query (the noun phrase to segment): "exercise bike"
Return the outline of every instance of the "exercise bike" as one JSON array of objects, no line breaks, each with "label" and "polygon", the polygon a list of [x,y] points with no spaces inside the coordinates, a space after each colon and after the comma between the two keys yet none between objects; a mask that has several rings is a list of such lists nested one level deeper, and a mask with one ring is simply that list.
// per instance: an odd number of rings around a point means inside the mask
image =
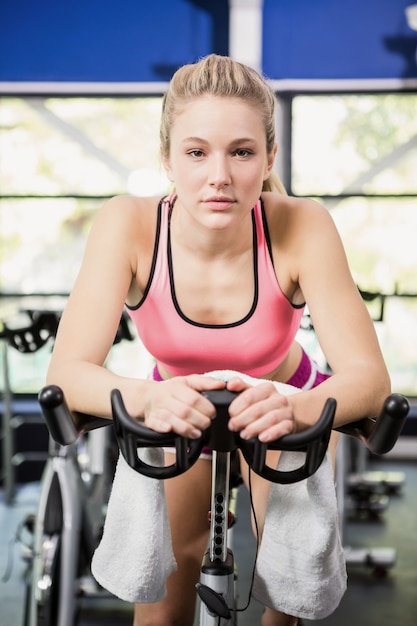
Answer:
[{"label": "exercise bike", "polygon": [[[132,468],[146,476],[159,479],[169,479],[186,471],[197,461],[203,447],[208,444],[213,450],[210,537],[207,551],[202,562],[200,580],[196,587],[200,602],[200,626],[236,626],[239,609],[237,605],[236,576],[233,552],[228,543],[228,514],[229,508],[231,455],[238,447],[252,471],[272,482],[288,484],[310,477],[321,464],[326,453],[336,408],[336,401],[328,398],[319,421],[307,430],[300,433],[288,435],[274,442],[266,444],[256,440],[247,441],[228,430],[228,408],[235,395],[227,390],[212,391],[205,394],[216,407],[216,418],[198,440],[188,440],[173,433],[161,434],[150,430],[127,414],[119,391],[114,390],[111,395],[113,418],[116,436],[122,454]],[[394,394],[387,398],[378,419],[364,419],[342,427],[341,431],[361,439],[375,454],[383,454],[392,449],[401,431],[409,410],[408,402],[402,395]],[[55,386],[44,387],[39,396],[40,404],[52,438],[62,446],[72,446],[82,432],[109,424],[109,420],[71,413],[68,409],[61,389]],[[267,466],[266,453],[268,448],[278,450],[297,450],[305,452],[304,461],[299,468],[286,472]],[[163,467],[154,467],[147,464],[140,458],[140,448],[151,447],[175,446],[176,454],[174,464]],[[58,613],[58,620],[53,626],[73,626],[72,621],[66,621],[63,611]],[[39,610],[41,602],[49,599],[34,592],[34,606]],[[40,626],[40,622],[32,621],[27,626]],[[34,581],[33,588],[42,584],[42,580]],[[57,604],[64,600],[58,592]],[[74,549],[74,545],[68,545],[67,550]],[[70,544],[73,538],[66,538]]]},{"label": "exercise bike", "polygon": [[[70,442],[50,435],[48,454],[41,479],[39,498],[36,514],[27,517],[23,525],[32,541],[24,543],[24,559],[27,564],[25,579],[26,584],[23,614],[23,626],[75,626],[81,598],[111,598],[112,596],[97,584],[90,572],[90,564],[93,553],[101,538],[108,499],[118,455],[117,442],[112,429],[90,429],[91,424],[97,424],[97,418],[91,417],[90,423],[84,414],[78,436]],[[126,314],[122,314],[113,344],[133,340]],[[103,420],[103,424],[111,424],[111,420]]]}]

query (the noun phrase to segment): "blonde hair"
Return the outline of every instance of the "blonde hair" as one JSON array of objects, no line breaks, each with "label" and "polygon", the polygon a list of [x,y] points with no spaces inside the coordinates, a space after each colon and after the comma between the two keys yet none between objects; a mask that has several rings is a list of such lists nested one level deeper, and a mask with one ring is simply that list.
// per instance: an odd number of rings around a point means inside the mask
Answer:
[{"label": "blonde hair", "polygon": [[[176,71],[172,78],[168,89],[163,98],[162,112],[160,128],[160,138],[161,152],[164,156],[168,156],[170,151],[170,133],[175,117],[181,110],[181,105],[193,98],[205,95],[210,95],[222,97],[233,97],[243,99],[258,109],[263,121],[265,130],[267,154],[271,154],[275,144],[275,98],[273,92],[260,74],[248,66],[233,60],[229,57],[212,54],[193,64],[184,65]],[[263,185],[262,191],[278,191],[286,195],[284,186],[275,172],[272,172]]]}]

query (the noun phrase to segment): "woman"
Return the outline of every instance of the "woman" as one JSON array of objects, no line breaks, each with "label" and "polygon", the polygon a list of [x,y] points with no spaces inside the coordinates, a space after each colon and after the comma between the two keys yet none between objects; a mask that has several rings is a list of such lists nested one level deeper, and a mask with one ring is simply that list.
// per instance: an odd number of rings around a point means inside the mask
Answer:
[{"label": "woman", "polygon": [[[194,438],[209,426],[215,408],[198,392],[222,387],[226,384],[201,374],[216,369],[229,369],[272,381],[288,382],[303,389],[297,394],[283,397],[270,382],[251,387],[235,376],[227,382],[228,389],[242,392],[231,404],[229,429],[266,441],[306,428],[316,420],[329,395],[337,400],[336,426],[377,413],[391,386],[371,321],[351,277],[340,239],[328,211],[311,200],[288,198],[272,171],[277,149],[274,128],[274,97],[267,84],[255,71],[228,58],[211,55],[197,63],[178,69],[164,98],[161,126],[161,154],[164,167],[176,193],[166,199],[119,197],[108,201],[98,214],[90,235],[82,267],[62,318],[48,374],[48,381],[62,386],[72,409],[111,417],[110,390],[120,388],[128,411],[159,432],[172,431]],[[207,539],[206,518],[209,500],[210,464],[205,454],[188,473],[165,483],[173,544],[179,570],[168,578],[168,592],[164,601],[135,607],[135,626],[193,624],[194,588]],[[152,381],[120,377],[102,367],[126,302],[144,344],[157,360]],[[333,373],[331,379],[319,373],[294,338],[306,302],[324,353]],[[252,486],[257,514],[262,528],[270,485],[255,477]],[[298,619],[267,607],[263,616],[262,626],[294,626]],[[183,516],[184,506],[191,498],[195,505],[192,515]]]}]

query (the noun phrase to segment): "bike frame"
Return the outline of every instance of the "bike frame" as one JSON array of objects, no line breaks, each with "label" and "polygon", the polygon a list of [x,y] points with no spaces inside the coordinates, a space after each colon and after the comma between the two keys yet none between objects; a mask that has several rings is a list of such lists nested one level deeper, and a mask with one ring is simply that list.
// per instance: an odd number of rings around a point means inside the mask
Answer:
[{"label": "bike frame", "polygon": [[[49,457],[46,463],[41,481],[41,487],[37,513],[35,520],[31,568],[31,579],[25,613],[25,626],[74,626],[76,615],[76,604],[75,599],[81,591],[80,569],[81,543],[86,552],[86,558],[90,559],[100,536],[104,519],[104,493],[109,483],[104,466],[105,438],[108,433],[104,430],[90,433],[90,450],[89,467],[84,469],[79,461],[79,443],[66,446],[59,445],[51,440]],[[83,476],[83,472],[89,475],[90,483]],[[54,616],[50,619],[51,610]]]}]

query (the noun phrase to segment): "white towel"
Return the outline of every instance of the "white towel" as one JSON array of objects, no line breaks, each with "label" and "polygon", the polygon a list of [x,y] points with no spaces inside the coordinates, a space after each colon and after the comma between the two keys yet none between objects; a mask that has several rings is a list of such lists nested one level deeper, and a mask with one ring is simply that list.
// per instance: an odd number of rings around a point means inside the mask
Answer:
[{"label": "white towel", "polygon": [[[311,620],[321,620],[335,611],[346,589],[346,571],[344,555],[339,534],[337,509],[332,467],[329,455],[327,455],[319,470],[308,479],[289,485],[273,484],[271,488],[262,540],[258,556],[253,591],[253,596],[263,604],[287,614]],[[282,470],[290,470],[300,466],[303,461],[304,453],[284,451],[277,466]]]},{"label": "white towel", "polygon": [[[332,613],[339,603],[346,588],[346,575],[344,557],[339,535],[338,516],[331,463],[328,457],[312,478],[290,485],[272,484],[263,535],[257,562],[253,594],[262,604],[289,614],[309,619],[321,619]],[[166,593],[165,580],[176,567],[172,549],[163,482],[141,476],[133,470],[120,457],[113,485],[102,540],[93,557],[92,572],[99,583],[117,596],[127,601],[142,603],[159,601]],[[304,460],[304,452],[282,452],[279,464],[280,469],[290,469],[300,466]],[[265,382],[234,371],[216,371],[206,374],[225,381],[236,375],[249,384],[255,385]],[[163,457],[160,449],[147,450],[149,464],[162,464]],[[287,395],[299,392],[296,388],[279,383],[274,383],[280,393]]]},{"label": "white towel", "polygon": [[[93,556],[91,570],[97,582],[116,596],[128,602],[152,603],[161,600],[166,594],[166,579],[176,568],[176,562],[173,554],[164,487],[164,481],[145,477],[133,470],[120,454],[117,466],[109,501],[102,539]],[[150,465],[163,465],[164,456],[161,448],[141,449],[141,458]]]}]

